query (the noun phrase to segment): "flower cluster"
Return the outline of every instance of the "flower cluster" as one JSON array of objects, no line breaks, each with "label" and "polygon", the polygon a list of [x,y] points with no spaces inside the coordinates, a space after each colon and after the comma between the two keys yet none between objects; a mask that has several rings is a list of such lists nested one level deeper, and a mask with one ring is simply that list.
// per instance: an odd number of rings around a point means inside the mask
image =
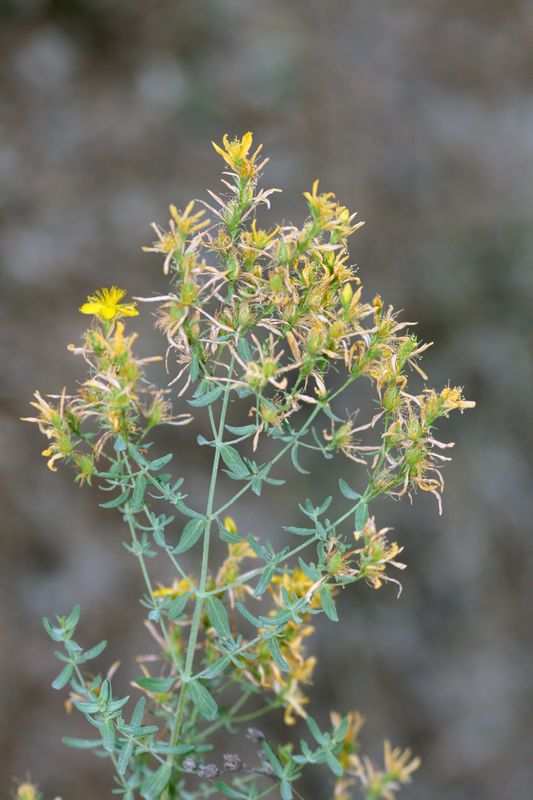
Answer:
[{"label": "flower cluster", "polygon": [[144,365],[155,360],[160,360],[160,356],[138,359],[132,349],[138,334],[126,335],[124,323],[120,321],[120,316],[133,316],[138,313],[134,303],[119,303],[126,293],[122,290],[112,287],[93,294],[81,308],[82,313],[94,315],[94,323],[85,333],[81,347],[69,345],[71,353],[82,356],[89,368],[89,378],[80,385],[77,393],[68,395],[65,388],[59,397],[50,396],[47,400],[37,391],[32,405],[38,412],[38,416],[23,419],[36,423],[49,441],[49,446],[41,453],[48,458],[47,465],[52,471],[56,471],[56,462],[63,460],[74,465],[79,482],[90,482],[106,442],[119,436],[125,441],[136,441],[157,425],[189,422],[190,415],[173,416],[167,392],[149,384],[144,375]]},{"label": "flower cluster", "polygon": [[[210,193],[217,207],[204,204],[216,220],[203,219],[201,210],[191,215],[191,203],[182,216],[171,206],[170,231],[164,232],[155,226],[159,239],[150,250],[166,253],[164,271],[171,274],[172,293],[156,298],[158,323],[178,364],[176,383],[183,382],[184,392],[193,377],[220,384],[228,381],[242,394],[253,398],[250,413],[256,418],[258,433],[281,427],[304,404],[314,405],[327,395],[326,384],[331,369],[349,381],[364,375],[375,387],[381,409],[368,424],[354,425],[351,418],[323,433],[326,446],[374,469],[373,484],[375,493],[410,494],[419,489],[433,492],[439,500],[443,485],[440,465],[447,458],[437,451],[447,446],[432,437],[434,424],[451,410],[472,407],[457,388],[445,388],[440,394],[426,389],[418,397],[408,391],[408,371],[412,369],[427,380],[417,361],[428,346],[407,330],[411,323],[399,321],[392,307],[385,308],[379,295],[370,302],[363,301],[361,281],[349,263],[347,239],[363,225],[330,192],[320,193],[318,181],[304,195],[311,215],[300,229],[286,224],[268,231],[258,227],[256,214],[274,190],[257,190],[262,164],[255,164],[259,149],[250,157],[252,134],[246,134],[241,141],[224,138],[224,148],[214,145],[231,170],[232,183],[224,182],[232,191],[229,200]],[[379,419],[384,423],[382,438],[373,443],[362,439],[363,431],[374,430]],[[230,354],[233,366],[231,376],[227,370]]]}]

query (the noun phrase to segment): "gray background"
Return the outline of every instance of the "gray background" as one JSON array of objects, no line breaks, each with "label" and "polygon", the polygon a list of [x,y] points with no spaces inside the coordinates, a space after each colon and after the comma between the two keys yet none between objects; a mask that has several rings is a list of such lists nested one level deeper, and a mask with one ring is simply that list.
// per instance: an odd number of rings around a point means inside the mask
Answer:
[{"label": "gray background", "polygon": [[[448,468],[444,516],[440,519],[430,497],[420,497],[414,507],[389,501],[378,507],[380,523],[394,525],[408,564],[402,597],[359,587],[342,595],[342,626],[321,626],[312,646],[320,661],[312,691],[315,715],[323,721],[328,708],[358,708],[369,718],[363,740],[376,756],[384,736],[411,746],[423,756],[423,767],[403,796],[415,800],[498,800],[532,795],[533,700],[531,611],[533,562],[529,470],[532,367],[533,4],[525,0],[360,0],[192,0],[185,2],[74,0],[1,0],[0,5],[0,155],[2,362],[0,406],[2,515],[2,662],[3,720],[0,770],[3,797],[30,771],[49,796],[86,800],[110,796],[107,765],[63,748],[59,737],[86,732],[48,685],[58,669],[40,625],[41,613],[64,612],[79,600],[84,608],[80,636],[88,643],[109,638],[109,660],[123,659],[117,684],[124,689],[137,673],[133,655],[149,648],[136,601],[142,589],[134,564],[123,554],[121,529],[112,513],[96,509],[97,493],[75,488],[66,469],[52,476],[39,454],[44,444],[36,429],[18,422],[35,387],[51,392],[82,377],[81,367],[65,349],[83,330],[77,306],[95,287],[117,283],[136,295],[162,291],[165,285],[158,259],[139,252],[151,239],[150,220],[166,221],[169,201],[181,205],[217,185],[220,165],[209,140],[251,129],[273,159],[265,181],[285,191],[275,199],[275,216],[300,223],[303,216],[302,194],[316,177],[368,223],[353,239],[352,254],[369,293],[377,291],[419,325],[420,336],[438,342],[424,360],[434,384],[462,383],[479,408],[442,426],[442,437],[457,441],[453,467]],[[255,507],[244,502],[238,521],[271,538],[295,506],[292,486]],[[206,453],[195,450],[192,427],[173,436],[200,499],[206,479]],[[145,311],[143,352],[159,352],[161,343]],[[328,783],[305,787],[306,800],[328,797]],[[324,475],[319,473],[316,487],[302,482],[301,491],[323,493]]]}]

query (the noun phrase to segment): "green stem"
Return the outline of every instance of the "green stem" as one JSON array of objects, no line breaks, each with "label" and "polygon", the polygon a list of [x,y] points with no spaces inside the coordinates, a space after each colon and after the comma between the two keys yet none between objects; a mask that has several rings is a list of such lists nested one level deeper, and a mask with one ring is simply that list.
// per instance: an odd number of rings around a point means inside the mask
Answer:
[{"label": "green stem", "polygon": [[[217,445],[213,462],[206,511],[206,524],[203,541],[202,557],[200,577],[185,660],[183,676],[170,743],[171,747],[175,746],[179,740],[185,707],[187,691],[187,685],[192,673],[195,651],[198,638],[205,597],[208,565],[213,506],[221,454],[221,446],[231,387],[230,382],[225,387],[217,435]],[[228,375],[231,376],[234,360],[231,358]],[[170,754],[168,760],[170,766],[173,762],[173,755]]]}]

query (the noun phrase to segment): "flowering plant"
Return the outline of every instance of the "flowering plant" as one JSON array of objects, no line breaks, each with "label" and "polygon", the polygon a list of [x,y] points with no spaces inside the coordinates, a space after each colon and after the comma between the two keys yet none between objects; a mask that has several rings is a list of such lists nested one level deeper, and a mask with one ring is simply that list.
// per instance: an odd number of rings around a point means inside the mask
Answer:
[{"label": "flowering plant", "polygon": [[[49,441],[43,454],[53,472],[61,460],[73,465],[79,484],[96,482],[108,498],[100,505],[119,512],[130,535],[125,548],[137,559],[147,587],[142,602],[157,652],[142,661],[133,711],[127,697],[115,698],[111,674],[88,677],[83,666],[103,653],[105,642],[86,649],[74,639],[80,608],[45,625],[48,635],[64,649],[57,654],[64,666],[52,685],[56,689],[69,688],[71,705],[84,715],[94,731],[94,739],[65,739],[66,745],[93,750],[113,763],[117,793],[127,800],[222,797],[256,800],[277,793],[284,800],[301,797],[297,783],[307,765],[324,765],[332,774],[331,797],[346,800],[357,785],[367,800],[390,800],[418,766],[420,760],[386,742],[382,767],[360,753],[358,738],[363,719],[357,712],[333,713],[327,730],[308,711],[308,690],[316,660],[306,650],[317,614],[338,622],[335,599],[343,587],[362,581],[377,590],[388,582],[398,585],[401,548],[369,511],[377,496],[412,497],[419,489],[441,498],[446,445],[435,438],[435,424],[453,410],[471,407],[458,388],[410,390],[407,379],[412,368],[427,380],[418,362],[427,345],[422,343],[379,297],[364,301],[360,280],[349,263],[346,239],[363,225],[329,193],[320,193],[317,181],[305,196],[310,215],[302,226],[259,227],[258,212],[276,190],[260,188],[261,146],[253,150],[251,132],[213,147],[225,160],[224,197],[210,192],[210,203],[190,203],[183,212],[171,205],[168,229],[153,225],[157,238],[148,251],[163,254],[168,293],[138,300],[155,304],[156,325],[164,335],[171,388],[162,389],[148,381],[146,365],[153,360],[135,355],[135,333],[126,332],[124,318],[137,316],[137,302],[122,302],[125,292],[114,286],[91,295],[80,311],[93,317],[80,346],[70,348],[87,362],[89,375],[76,392],[46,399],[36,392],[34,421]],[[297,473],[308,474],[308,450],[317,458],[344,457],[348,472],[338,485],[346,510],[334,514],[333,497],[302,500],[298,506],[303,523],[283,528],[287,538],[279,549],[271,542],[241,532],[230,512],[242,496],[284,483],[274,468],[287,455]],[[197,444],[213,450],[211,478],[204,509],[191,507],[184,478],[168,472],[173,454],[153,458],[148,437],[155,426],[187,424],[195,412],[206,415],[209,427]],[[338,400],[357,381],[369,382],[376,405],[368,420],[340,416]],[[255,720],[280,710],[288,727],[305,720],[306,737],[285,744],[267,739]],[[157,555],[170,561],[177,577],[170,585],[157,585],[152,574]],[[212,562],[212,537],[221,538],[227,554],[218,566]],[[232,752],[217,754],[218,731],[226,733]],[[365,484],[354,489],[354,463],[361,465]],[[193,554],[197,570],[186,570],[183,554]],[[230,424],[229,412],[241,414],[240,424]],[[172,394],[184,405],[176,414]]]}]

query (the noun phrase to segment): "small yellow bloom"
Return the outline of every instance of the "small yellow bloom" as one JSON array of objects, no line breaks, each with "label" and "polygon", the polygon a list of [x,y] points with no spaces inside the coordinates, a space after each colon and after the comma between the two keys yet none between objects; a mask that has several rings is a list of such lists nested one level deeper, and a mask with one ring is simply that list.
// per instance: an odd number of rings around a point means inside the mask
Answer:
[{"label": "small yellow bloom", "polygon": [[160,584],[158,589],[153,591],[153,597],[163,598],[167,597],[174,598],[184,595],[193,590],[194,584],[192,579],[188,580],[183,579],[179,580],[175,580],[171,586],[164,586]]},{"label": "small yellow bloom", "polygon": [[91,314],[108,321],[120,316],[135,316],[139,313],[136,308],[136,303],[120,303],[120,300],[125,296],[126,291],[115,286],[109,288],[104,288],[87,297],[87,302],[80,307],[80,312],[84,314]]},{"label": "small yellow bloom", "polygon": [[212,144],[215,150],[226,162],[231,169],[242,177],[249,178],[253,176],[257,169],[255,162],[257,156],[262,148],[261,144],[252,155],[249,155],[253,140],[253,136],[252,132],[248,132],[243,135],[242,139],[236,138],[230,142],[228,134],[223,135],[223,147],[221,147],[214,142]]}]

